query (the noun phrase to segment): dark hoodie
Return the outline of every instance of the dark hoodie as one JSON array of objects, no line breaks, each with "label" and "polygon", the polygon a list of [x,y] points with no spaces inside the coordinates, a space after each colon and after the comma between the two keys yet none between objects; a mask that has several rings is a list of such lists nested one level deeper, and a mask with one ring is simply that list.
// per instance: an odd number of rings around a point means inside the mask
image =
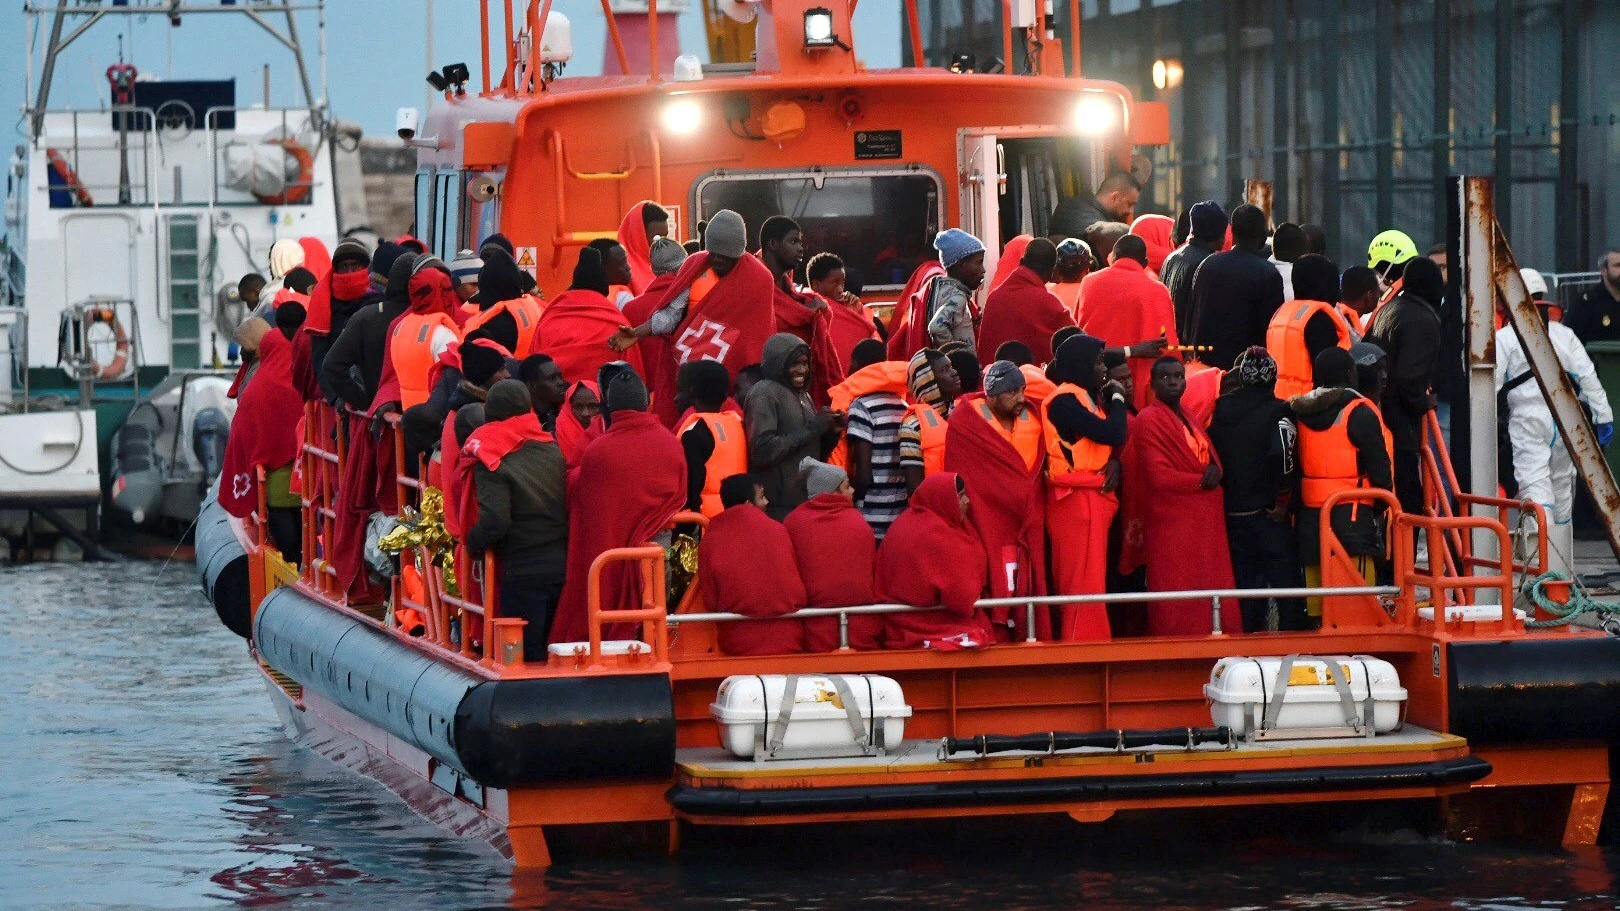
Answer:
[{"label": "dark hoodie", "polygon": [[500,245],[492,245],[486,242],[483,252],[484,263],[479,272],[479,291],[471,300],[483,310],[503,301],[517,299],[523,292],[521,278],[523,274],[511,256]]},{"label": "dark hoodie", "polygon": [[744,404],[750,469],[764,489],[768,502],[767,513],[779,521],[807,498],[807,489],[798,467],[805,456],[821,460],[836,442],[836,431],[829,417],[818,413],[806,390],[795,391],[787,377],[788,367],[799,353],[809,354],[809,346],[791,333],[776,333],[765,342],[761,366],[762,379],[751,388]]},{"label": "dark hoodie", "polygon": [[396,257],[390,269],[383,298],[350,317],[328,353],[321,370],[321,384],[329,395],[334,395],[354,409],[363,411],[369,409],[379,384],[384,362],[388,355],[387,331],[390,325],[409,308],[408,285],[417,257],[409,254]]},{"label": "dark hoodie", "polygon": [[1222,486],[1228,515],[1248,514],[1272,508],[1281,495],[1292,490],[1298,473],[1295,457],[1295,432],[1289,404],[1275,397],[1274,386],[1238,386],[1217,399],[1208,432],[1223,466]]},{"label": "dark hoodie", "polygon": [[[1128,409],[1123,396],[1114,396],[1102,404],[1106,417],[1100,418],[1083,406],[1075,396],[1068,394],[1054,395],[1046,405],[1046,417],[1065,444],[1073,444],[1083,437],[1103,445],[1119,447],[1125,443]],[[1105,347],[1101,339],[1082,334],[1070,337],[1060,345],[1053,362],[1047,369],[1047,376],[1055,383],[1070,383],[1087,390],[1096,399],[1095,378],[1096,361]]]},{"label": "dark hoodie", "polygon": [[1438,308],[1444,293],[1444,285],[1437,265],[1425,258],[1419,257],[1408,262],[1403,273],[1402,291],[1375,312],[1365,340],[1382,348],[1388,357],[1390,372],[1382,404],[1383,415],[1390,429],[1396,450],[1413,451],[1420,449],[1423,418],[1429,409],[1429,394],[1441,350],[1441,325]]},{"label": "dark hoodie", "polygon": [[[1356,448],[1358,469],[1371,486],[1389,490],[1393,487],[1391,462],[1384,448],[1381,421],[1371,408],[1356,407],[1349,417],[1346,430],[1351,444]],[[1332,522],[1335,533],[1352,556],[1381,556],[1385,550],[1382,523],[1383,510],[1355,504],[1334,507]],[[1354,390],[1342,387],[1323,387],[1290,399],[1287,403],[1301,426],[1316,431],[1328,430],[1343,409],[1363,399]],[[1301,506],[1297,522],[1301,558],[1307,565],[1317,565],[1320,559],[1319,509]]]},{"label": "dark hoodie", "polygon": [[[353,316],[367,307],[378,303],[384,295],[374,290],[369,290],[359,298],[345,301],[334,297],[330,300],[330,330],[325,334],[315,334],[311,340],[311,365],[326,398],[331,401],[339,398],[337,392],[326,384],[325,362],[330,352],[347,327],[348,323]],[[360,261],[370,268],[371,254],[361,242],[351,239],[339,243],[332,253],[333,269],[345,261]],[[369,400],[362,407],[369,407]],[[375,378],[371,388],[375,390]]]}]

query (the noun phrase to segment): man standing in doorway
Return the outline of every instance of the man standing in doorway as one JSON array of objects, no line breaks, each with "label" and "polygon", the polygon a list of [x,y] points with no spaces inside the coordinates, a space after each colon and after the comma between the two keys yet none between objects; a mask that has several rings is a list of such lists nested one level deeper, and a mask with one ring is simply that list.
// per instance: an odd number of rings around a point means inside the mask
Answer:
[{"label": "man standing in doorway", "polygon": [[1049,234],[1060,237],[1080,237],[1093,224],[1099,222],[1119,222],[1128,225],[1133,221],[1140,194],[1140,184],[1130,173],[1114,172],[1104,179],[1093,196],[1076,196],[1061,201],[1050,219]]}]

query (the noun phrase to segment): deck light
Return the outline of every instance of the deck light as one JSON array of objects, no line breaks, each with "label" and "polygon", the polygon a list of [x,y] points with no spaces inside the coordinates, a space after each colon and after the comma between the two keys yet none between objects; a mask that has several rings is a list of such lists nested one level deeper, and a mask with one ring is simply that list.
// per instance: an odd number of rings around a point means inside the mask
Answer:
[{"label": "deck light", "polygon": [[666,104],[662,113],[662,121],[665,128],[672,133],[681,134],[689,134],[695,131],[702,121],[702,109],[695,101],[687,99],[675,99]]},{"label": "deck light", "polygon": [[1119,106],[1103,95],[1093,93],[1082,97],[1075,107],[1073,117],[1074,126],[1080,132],[1088,135],[1099,136],[1118,128],[1120,117]]},{"label": "deck light", "polygon": [[809,49],[819,49],[837,46],[839,42],[834,32],[833,15],[830,9],[823,7],[813,7],[804,12],[804,48]]}]

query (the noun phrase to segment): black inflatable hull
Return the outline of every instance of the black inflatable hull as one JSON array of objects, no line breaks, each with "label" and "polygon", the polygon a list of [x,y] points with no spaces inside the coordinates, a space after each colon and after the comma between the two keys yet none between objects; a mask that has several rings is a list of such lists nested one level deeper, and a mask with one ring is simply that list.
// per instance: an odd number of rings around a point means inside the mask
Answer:
[{"label": "black inflatable hull", "polygon": [[1547,637],[1449,644],[1450,730],[1474,743],[1544,743],[1577,740],[1620,742],[1620,640],[1610,636]]},{"label": "black inflatable hull", "polygon": [[248,557],[234,533],[230,516],[218,503],[211,491],[203,505],[197,521],[194,539],[197,568],[201,585],[223,624],[239,636],[247,639],[251,632],[251,598]]},{"label": "black inflatable hull", "polygon": [[498,788],[593,779],[666,778],[674,772],[675,724],[671,684],[667,674],[634,674],[491,680],[436,660],[370,624],[327,608],[295,589],[283,587],[264,598],[254,619],[253,637],[263,661],[298,684],[482,784]]}]

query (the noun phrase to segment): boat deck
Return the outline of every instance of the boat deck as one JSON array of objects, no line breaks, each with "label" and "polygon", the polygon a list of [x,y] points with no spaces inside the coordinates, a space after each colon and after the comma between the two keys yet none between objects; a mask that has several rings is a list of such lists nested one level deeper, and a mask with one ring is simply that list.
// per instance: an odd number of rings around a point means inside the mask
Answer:
[{"label": "boat deck", "polygon": [[942,760],[939,740],[909,740],[887,756],[759,762],[737,759],[717,747],[678,750],[676,782],[668,796],[678,812],[691,821],[771,822],[910,815],[973,815],[989,813],[1065,812],[1078,818],[1104,819],[1118,809],[1274,802],[1283,794],[1299,794],[1305,800],[1340,800],[1438,796],[1459,791],[1490,773],[1491,764],[1471,754],[1465,739],[1408,724],[1403,730],[1380,736],[1265,741],[1234,746],[1167,747],[1125,751],[1087,747],[1061,753],[1011,752],[982,757],[965,752]]}]

